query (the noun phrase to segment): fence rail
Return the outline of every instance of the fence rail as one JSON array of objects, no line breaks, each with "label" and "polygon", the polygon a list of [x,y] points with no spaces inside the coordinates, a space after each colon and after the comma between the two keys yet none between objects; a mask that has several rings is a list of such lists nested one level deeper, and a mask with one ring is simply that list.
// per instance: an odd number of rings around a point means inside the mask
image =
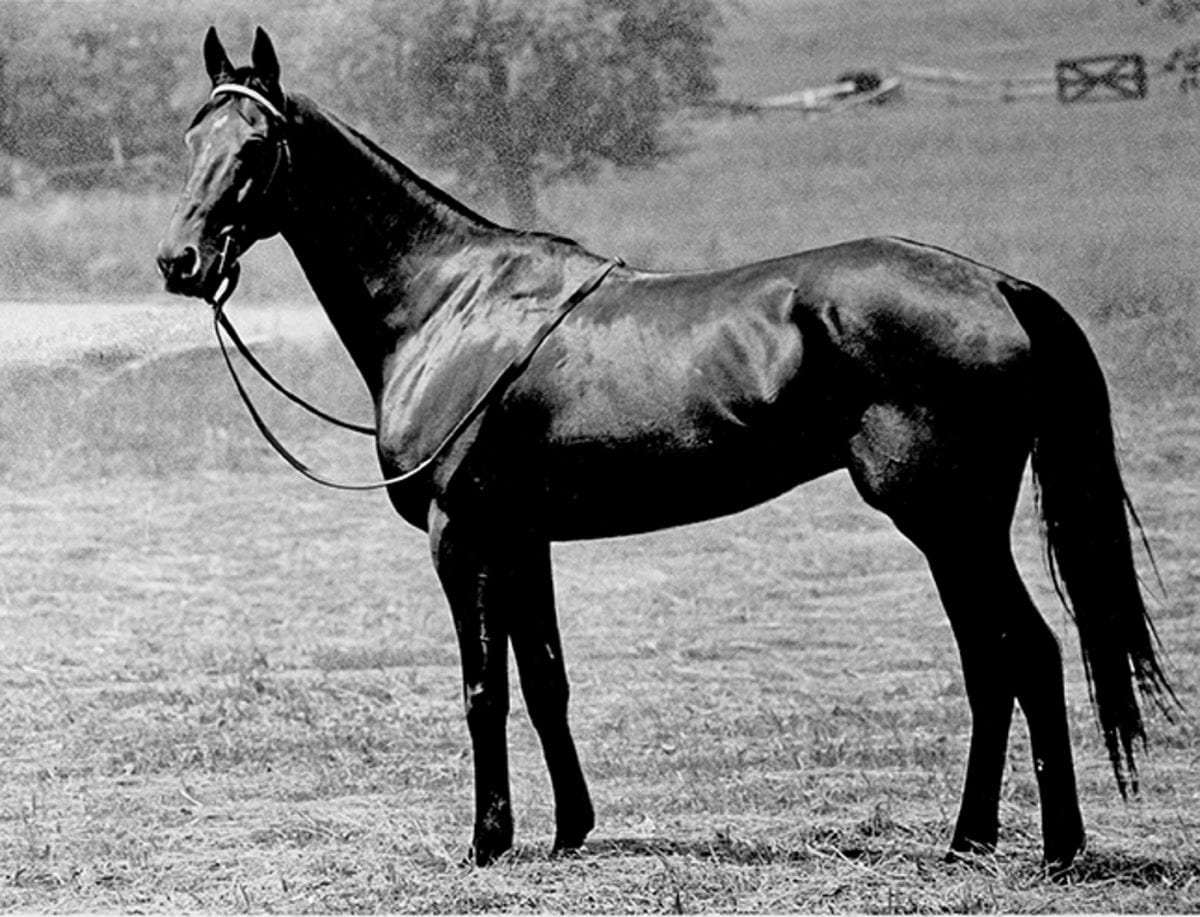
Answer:
[{"label": "fence rail", "polygon": [[1008,102],[1032,99],[1048,99],[1054,97],[1056,89],[1053,75],[1049,73],[1012,76],[1000,78],[958,70],[911,65],[901,65],[897,69],[909,93],[915,96],[923,95],[964,102]]},{"label": "fence rail", "polygon": [[[881,78],[879,87],[868,91],[845,80],[825,86],[805,88],[788,93],[752,99],[717,100],[704,106],[704,110],[741,114],[789,111],[809,115],[843,111],[867,103],[885,101],[900,97],[935,99],[954,104],[981,104],[1059,100],[1062,104],[1088,99],[1145,99],[1153,82],[1170,76],[1164,60],[1150,61],[1139,53],[1090,56],[1061,60],[1044,72],[999,77],[957,69],[903,63],[893,68],[894,75]],[[1196,71],[1200,74],[1200,55],[1198,51]],[[1194,84],[1200,88],[1200,77],[1192,77]]]}]

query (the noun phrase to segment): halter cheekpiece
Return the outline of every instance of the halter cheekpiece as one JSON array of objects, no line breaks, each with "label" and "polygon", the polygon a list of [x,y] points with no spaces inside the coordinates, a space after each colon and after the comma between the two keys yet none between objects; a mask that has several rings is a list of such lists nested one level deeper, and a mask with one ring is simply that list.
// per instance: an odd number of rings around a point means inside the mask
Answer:
[{"label": "halter cheekpiece", "polygon": [[[224,95],[235,95],[250,98],[285,130],[278,138],[279,154],[266,185],[268,192],[274,186],[277,174],[290,162],[290,150],[286,137],[286,118],[282,111],[261,92],[242,84],[229,82],[215,85],[210,93],[210,102]],[[229,272],[225,266],[247,246],[235,240],[235,227],[230,227],[223,233],[224,241],[218,255],[218,274],[227,276],[216,293],[209,301],[217,310],[231,296],[237,286],[238,274],[236,263]]]}]

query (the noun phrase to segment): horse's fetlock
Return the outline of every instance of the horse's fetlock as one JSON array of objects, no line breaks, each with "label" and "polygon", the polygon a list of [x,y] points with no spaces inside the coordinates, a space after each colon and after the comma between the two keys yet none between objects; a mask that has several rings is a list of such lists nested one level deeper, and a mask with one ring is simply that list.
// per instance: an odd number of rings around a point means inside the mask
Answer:
[{"label": "horse's fetlock", "polygon": [[468,686],[464,693],[464,708],[468,725],[487,723],[496,719],[505,719],[509,711],[509,704],[507,692],[488,689],[481,685]]}]

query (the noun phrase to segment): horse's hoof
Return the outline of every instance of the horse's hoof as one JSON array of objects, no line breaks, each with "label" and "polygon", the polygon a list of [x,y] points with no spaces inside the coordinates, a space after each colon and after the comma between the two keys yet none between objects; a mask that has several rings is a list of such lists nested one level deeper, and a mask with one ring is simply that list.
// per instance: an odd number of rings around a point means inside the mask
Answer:
[{"label": "horse's hoof", "polygon": [[1054,879],[1062,878],[1071,868],[1077,858],[1083,854],[1086,848],[1086,837],[1081,835],[1078,839],[1063,845],[1056,845],[1053,849],[1048,845],[1044,853],[1043,868],[1049,878]]},{"label": "horse's hoof", "polygon": [[482,867],[491,865],[512,848],[512,839],[494,838],[489,839],[476,836],[467,857],[467,864]]},{"label": "horse's hoof", "polygon": [[578,851],[584,845],[587,833],[587,830],[582,832],[570,832],[572,833],[559,832],[556,836],[552,850],[552,855],[566,854]]},{"label": "horse's hoof", "polygon": [[995,852],[996,846],[995,842],[986,843],[956,838],[951,844],[943,859],[947,864],[964,863],[971,863],[980,857],[992,856]]},{"label": "horse's hoof", "polygon": [[506,852],[502,850],[497,851],[479,848],[473,846],[469,851],[466,857],[460,864],[466,867],[486,867],[494,864]]},{"label": "horse's hoof", "polygon": [[555,840],[552,850],[553,854],[577,850],[583,846],[587,836],[594,827],[595,823],[595,818],[590,806],[575,819],[564,819],[557,825]]}]

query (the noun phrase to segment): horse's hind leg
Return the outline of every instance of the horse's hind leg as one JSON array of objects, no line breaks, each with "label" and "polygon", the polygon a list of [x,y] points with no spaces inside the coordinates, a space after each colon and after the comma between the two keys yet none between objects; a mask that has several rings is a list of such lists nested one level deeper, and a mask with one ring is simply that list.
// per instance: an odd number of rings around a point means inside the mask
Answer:
[{"label": "horse's hind leg", "polygon": [[952,851],[991,850],[997,840],[999,795],[1014,696],[1020,704],[1028,726],[1041,805],[1045,861],[1052,866],[1067,865],[1083,847],[1083,828],[1078,806],[1066,711],[1061,656],[1055,637],[1038,612],[1021,581],[1007,543],[999,544],[980,531],[972,538],[960,529],[954,537],[963,541],[925,547],[931,568],[958,643],[972,716],[972,734],[961,808],[951,846]]},{"label": "horse's hind leg", "polygon": [[555,798],[556,834],[554,844],[555,852],[580,847],[594,825],[594,813],[568,722],[569,687],[556,617],[549,543],[540,542],[521,555],[529,562],[524,578],[522,604],[510,620],[510,633],[527,709],[542,744]]},{"label": "horse's hind leg", "polygon": [[1069,739],[1060,651],[1054,638],[1030,599],[1011,556],[1009,532],[1027,448],[1015,427],[1003,436],[1003,424],[994,416],[987,432],[945,434],[932,415],[879,405],[869,410],[851,445],[850,474],[868,503],[884,511],[927,557],[959,647],[972,719],[972,734],[961,808],[951,846],[952,851],[991,850],[997,841],[999,797],[1014,699],[1019,701],[1027,721],[1041,800],[1045,857],[1049,865],[1065,865],[1082,849],[1084,837],[1078,806]]},{"label": "horse's hind leg", "polygon": [[1078,801],[1066,705],[1061,651],[1057,640],[1022,586],[1025,602],[1015,611],[1008,639],[1016,672],[1017,698],[1027,723],[1041,807],[1044,859],[1047,866],[1053,869],[1066,868],[1085,847],[1085,831]]},{"label": "horse's hind leg", "polygon": [[[992,571],[981,570],[977,557],[963,556],[947,550],[926,550],[938,589],[949,618],[959,651],[972,720],[967,767],[959,814],[951,844],[953,852],[991,852],[996,846],[999,823],[999,798],[1015,696],[1010,665],[1000,650],[1005,632],[998,626],[998,609],[989,606],[999,597],[995,584],[997,578]],[[981,550],[979,544],[971,544],[963,554]]]}]

